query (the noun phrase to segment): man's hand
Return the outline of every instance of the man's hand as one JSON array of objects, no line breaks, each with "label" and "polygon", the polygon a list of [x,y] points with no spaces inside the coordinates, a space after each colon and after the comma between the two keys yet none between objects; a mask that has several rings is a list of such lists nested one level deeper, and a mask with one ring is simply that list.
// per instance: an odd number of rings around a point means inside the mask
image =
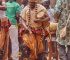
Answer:
[{"label": "man's hand", "polygon": [[60,38],[64,38],[66,35],[66,27],[64,27],[60,32]]},{"label": "man's hand", "polygon": [[58,22],[61,14],[60,12],[56,12],[54,15],[54,17],[56,21],[57,22]]},{"label": "man's hand", "polygon": [[37,19],[33,22],[39,23],[40,22],[48,22],[50,19],[51,18],[48,17],[44,18]]},{"label": "man's hand", "polygon": [[32,33],[32,32],[29,28],[28,30],[31,35]]}]

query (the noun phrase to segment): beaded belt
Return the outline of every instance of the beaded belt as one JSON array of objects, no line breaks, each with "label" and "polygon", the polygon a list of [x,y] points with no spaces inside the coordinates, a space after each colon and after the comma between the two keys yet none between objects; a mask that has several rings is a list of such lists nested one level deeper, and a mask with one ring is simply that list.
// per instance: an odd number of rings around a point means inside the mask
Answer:
[{"label": "beaded belt", "polygon": [[31,28],[31,31],[36,34],[42,34],[42,28]]}]

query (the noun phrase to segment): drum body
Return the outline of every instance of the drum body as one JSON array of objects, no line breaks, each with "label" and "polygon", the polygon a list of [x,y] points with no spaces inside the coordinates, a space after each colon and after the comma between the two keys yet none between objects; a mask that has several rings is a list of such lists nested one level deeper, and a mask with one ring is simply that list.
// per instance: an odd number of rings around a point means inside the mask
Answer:
[{"label": "drum body", "polygon": [[[56,40],[56,32],[58,24],[59,23],[50,22],[50,24],[46,29],[47,31],[47,28],[49,32],[47,32],[49,33],[47,37],[48,44],[49,54],[48,53],[49,60],[52,60],[52,56],[53,57],[57,60],[58,60],[58,53]],[[46,33],[46,34],[47,34],[47,33]]]}]

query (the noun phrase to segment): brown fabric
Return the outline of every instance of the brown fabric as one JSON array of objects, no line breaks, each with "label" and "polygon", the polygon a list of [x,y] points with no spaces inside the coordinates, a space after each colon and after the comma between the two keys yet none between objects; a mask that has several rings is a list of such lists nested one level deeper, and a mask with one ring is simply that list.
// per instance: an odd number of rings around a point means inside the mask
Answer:
[{"label": "brown fabric", "polygon": [[37,54],[42,53],[44,49],[42,41],[41,35],[28,34],[23,34],[22,38],[23,38],[24,43],[30,48],[31,52],[30,56],[30,60],[35,60],[37,58]]},{"label": "brown fabric", "polygon": [[5,41],[5,35],[6,37],[4,30],[0,31],[0,50],[3,46]]},{"label": "brown fabric", "polygon": [[4,52],[3,60],[7,60],[8,59],[9,49],[8,50],[9,44],[9,33],[8,32],[4,34],[6,34],[5,38],[6,37],[4,45],[5,54]]},{"label": "brown fabric", "polygon": [[9,37],[8,39],[7,34],[4,30],[3,28],[0,32],[0,50],[4,49],[3,50],[4,52],[3,53],[3,57],[2,55],[3,59],[4,60],[8,58],[8,46],[9,42],[8,41]]},{"label": "brown fabric", "polygon": [[0,23],[0,50],[4,50],[3,56],[3,60],[5,60],[8,56],[8,39],[9,39],[7,35],[8,35],[8,29],[9,27],[8,20],[5,16],[4,18],[1,18]]}]

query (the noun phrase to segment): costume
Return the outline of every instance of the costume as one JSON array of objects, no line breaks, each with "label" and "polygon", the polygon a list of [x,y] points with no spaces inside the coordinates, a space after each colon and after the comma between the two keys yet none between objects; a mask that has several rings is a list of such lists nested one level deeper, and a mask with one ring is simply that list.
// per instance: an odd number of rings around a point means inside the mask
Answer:
[{"label": "costume", "polygon": [[[22,11],[21,16],[26,23],[25,23],[29,28],[30,30],[31,28],[32,33],[28,33],[28,32],[23,33],[22,37],[25,44],[29,47],[31,51],[30,56],[30,60],[34,60],[37,59],[38,56],[42,53],[43,53],[44,49],[43,43],[42,40],[43,42],[42,32],[43,34],[42,29],[42,25],[38,23],[37,23],[34,21],[38,18],[40,18],[41,14],[39,13],[42,13],[46,15],[47,15],[47,11],[46,8],[45,8],[41,5],[40,4],[36,4],[35,8],[32,10],[30,8],[28,4]],[[40,14],[40,15],[39,16],[39,14]]]}]

